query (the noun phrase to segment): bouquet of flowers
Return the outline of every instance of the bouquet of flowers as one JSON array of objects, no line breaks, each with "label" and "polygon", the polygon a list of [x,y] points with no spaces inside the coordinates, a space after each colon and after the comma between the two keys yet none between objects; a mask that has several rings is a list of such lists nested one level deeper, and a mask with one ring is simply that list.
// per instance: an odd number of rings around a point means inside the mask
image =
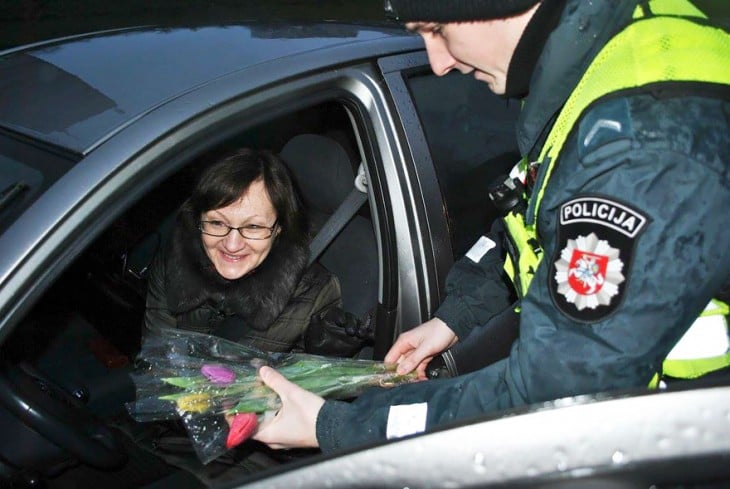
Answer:
[{"label": "bouquet of flowers", "polygon": [[346,399],[356,397],[369,387],[387,387],[416,380],[416,374],[398,375],[394,365],[374,361],[348,358],[332,358],[299,353],[270,353],[210,335],[175,329],[165,329],[148,335],[143,343],[132,377],[136,388],[136,401],[127,404],[127,410],[134,419],[140,422],[181,419],[200,461],[208,463],[253,434],[260,418],[280,408],[279,396],[261,382],[257,375],[259,367],[266,365],[276,368],[285,377],[299,386],[323,397],[338,399]]}]

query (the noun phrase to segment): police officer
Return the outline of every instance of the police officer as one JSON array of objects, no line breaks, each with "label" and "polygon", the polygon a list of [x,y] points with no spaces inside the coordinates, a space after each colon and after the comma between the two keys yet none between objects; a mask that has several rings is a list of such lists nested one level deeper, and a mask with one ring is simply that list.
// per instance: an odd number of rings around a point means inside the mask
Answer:
[{"label": "police officer", "polygon": [[[659,385],[669,377],[695,378],[728,368],[727,306],[720,294],[730,286],[730,232],[725,216],[730,204],[728,97],[728,33],[714,26],[687,0],[614,1],[586,2],[579,0],[388,0],[385,9],[424,39],[433,71],[439,76],[455,69],[487,83],[492,92],[524,99],[516,134],[523,158],[494,194],[496,198],[519,196],[513,205],[504,205],[504,231],[482,237],[449,274],[447,296],[432,320],[401,335],[387,355],[403,372],[417,368],[423,377],[430,358],[460,341],[465,342],[508,308],[518,313],[519,334],[506,358],[467,375],[369,392],[351,403],[324,400],[293,385],[272,369],[261,368],[261,377],[284,401],[279,413],[263,425],[255,437],[273,447],[318,446],[326,450],[410,434],[483,413],[574,395]],[[513,287],[499,293],[507,275]]]}]

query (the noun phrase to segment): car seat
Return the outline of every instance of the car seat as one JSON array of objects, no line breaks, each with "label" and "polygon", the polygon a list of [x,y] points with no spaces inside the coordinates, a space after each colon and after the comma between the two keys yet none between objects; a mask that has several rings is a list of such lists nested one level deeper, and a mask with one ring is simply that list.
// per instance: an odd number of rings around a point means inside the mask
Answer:
[{"label": "car seat", "polygon": [[[355,187],[355,170],[358,164],[352,161],[344,147],[332,138],[316,134],[301,134],[294,137],[285,144],[280,153],[292,174],[308,212],[311,232],[315,235]],[[334,238],[319,256],[318,261],[340,280],[343,304],[345,310],[361,318],[374,310],[378,299],[378,255],[372,220],[357,213]]]}]

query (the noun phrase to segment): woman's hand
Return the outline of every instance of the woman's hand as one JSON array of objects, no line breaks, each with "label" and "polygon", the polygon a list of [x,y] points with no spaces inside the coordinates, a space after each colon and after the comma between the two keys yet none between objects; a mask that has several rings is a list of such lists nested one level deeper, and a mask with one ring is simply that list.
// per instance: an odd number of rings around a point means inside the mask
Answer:
[{"label": "woman's hand", "polygon": [[457,342],[458,338],[445,322],[436,317],[422,324],[401,334],[386,355],[384,361],[388,363],[398,363],[397,370],[399,374],[405,374],[417,369],[419,379],[426,379],[426,366],[435,355],[444,351]]},{"label": "woman's hand", "polygon": [[275,449],[298,448],[311,448],[319,446],[316,436],[316,422],[319,411],[324,403],[324,399],[301,388],[288,380],[274,369],[264,366],[259,371],[259,375],[264,383],[278,394],[282,403],[282,408],[274,416],[264,420],[253,438]]},{"label": "woman's hand", "polygon": [[351,357],[358,353],[366,343],[372,343],[374,334],[373,325],[369,317],[364,321],[338,307],[331,307],[323,313],[317,314],[312,317],[304,336],[304,350],[308,353],[326,356]]}]

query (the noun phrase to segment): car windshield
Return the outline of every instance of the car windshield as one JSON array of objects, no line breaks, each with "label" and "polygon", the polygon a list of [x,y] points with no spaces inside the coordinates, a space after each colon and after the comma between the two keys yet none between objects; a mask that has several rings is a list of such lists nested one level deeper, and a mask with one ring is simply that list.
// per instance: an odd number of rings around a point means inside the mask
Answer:
[{"label": "car windshield", "polygon": [[0,233],[4,232],[6,228],[16,220],[19,215],[35,201],[42,192],[73,166],[75,160],[42,149],[36,146],[25,144],[8,135],[0,133]]}]

